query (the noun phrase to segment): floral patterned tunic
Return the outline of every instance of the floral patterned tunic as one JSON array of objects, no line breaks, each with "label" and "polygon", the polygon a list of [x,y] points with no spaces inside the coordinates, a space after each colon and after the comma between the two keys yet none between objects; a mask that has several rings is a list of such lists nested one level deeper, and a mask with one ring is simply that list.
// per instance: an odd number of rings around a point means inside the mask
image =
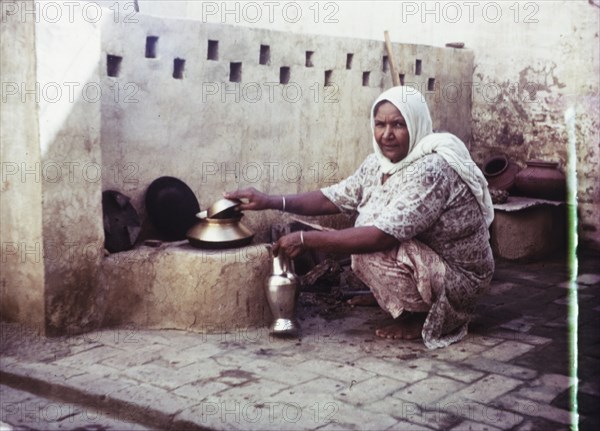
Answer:
[{"label": "floral patterned tunic", "polygon": [[[377,159],[373,153],[368,157],[354,174],[339,183],[322,189],[323,194],[345,213],[358,214],[354,226],[374,226],[404,243],[414,239],[427,246],[440,257],[438,265],[444,265],[438,270],[443,277],[441,288],[435,290],[431,299],[431,307],[423,329],[423,338],[428,348],[443,347],[464,337],[478,298],[491,279],[494,267],[488,232],[481,210],[471,191],[445,159],[436,154],[424,156],[391,176],[382,185],[382,173]],[[370,287],[369,280],[365,280]]]}]

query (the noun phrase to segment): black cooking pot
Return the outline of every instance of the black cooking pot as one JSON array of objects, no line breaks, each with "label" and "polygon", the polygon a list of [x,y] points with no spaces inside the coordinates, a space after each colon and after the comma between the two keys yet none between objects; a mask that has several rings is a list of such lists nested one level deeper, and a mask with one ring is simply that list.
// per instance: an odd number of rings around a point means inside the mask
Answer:
[{"label": "black cooking pot", "polygon": [[109,252],[114,253],[131,249],[134,245],[141,229],[141,226],[138,214],[134,207],[131,205],[129,197],[115,190],[107,190],[102,193],[103,224],[105,236],[105,247]]},{"label": "black cooking pot", "polygon": [[197,221],[196,215],[200,210],[200,205],[193,191],[182,181],[176,178],[168,176],[163,176],[153,181],[146,191],[145,198],[146,211],[151,222],[157,231],[167,240],[182,240],[186,238],[186,233]]}]

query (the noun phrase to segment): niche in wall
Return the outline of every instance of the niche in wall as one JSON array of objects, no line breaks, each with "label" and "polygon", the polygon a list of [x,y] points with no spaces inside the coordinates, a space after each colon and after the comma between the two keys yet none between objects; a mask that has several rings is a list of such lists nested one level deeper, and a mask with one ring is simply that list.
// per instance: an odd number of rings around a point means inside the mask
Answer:
[{"label": "niche in wall", "polygon": [[429,78],[428,81],[428,86],[427,84],[428,91],[434,91],[435,89],[435,78]]},{"label": "niche in wall", "polygon": [[110,77],[118,77],[120,74],[122,61],[123,57],[109,54],[107,54],[107,75]]},{"label": "niche in wall", "polygon": [[331,80],[332,74],[332,70],[326,70],[324,76],[324,86],[328,86],[332,85]]},{"label": "niche in wall", "polygon": [[362,77],[362,86],[369,86],[370,75],[370,71],[364,71]]},{"label": "niche in wall", "polygon": [[212,60],[214,61],[218,60],[218,50],[219,42],[216,40],[208,40],[208,44],[207,57],[208,60]]},{"label": "niche in wall", "polygon": [[281,67],[280,70],[280,84],[288,84],[290,79],[290,67]]},{"label": "niche in wall", "polygon": [[306,51],[305,56],[305,66],[308,67],[314,67],[313,60],[314,51]]},{"label": "niche in wall", "polygon": [[270,46],[268,45],[260,45],[259,62],[259,64],[264,65],[269,65],[270,63]]},{"label": "niche in wall", "polygon": [[159,37],[155,36],[147,36],[146,40],[145,57],[148,58],[156,58],[157,56],[157,50]]},{"label": "niche in wall", "polygon": [[242,63],[240,62],[231,62],[230,65],[230,72],[229,81],[232,82],[241,82],[242,76]]},{"label": "niche in wall", "polygon": [[176,79],[183,79],[185,66],[185,59],[177,58],[174,59],[173,70],[173,78]]}]

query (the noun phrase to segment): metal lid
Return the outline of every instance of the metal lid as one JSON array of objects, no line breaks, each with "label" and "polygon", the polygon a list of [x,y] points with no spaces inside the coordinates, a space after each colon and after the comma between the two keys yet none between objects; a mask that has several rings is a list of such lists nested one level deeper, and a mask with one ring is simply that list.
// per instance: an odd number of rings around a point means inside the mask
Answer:
[{"label": "metal lid", "polygon": [[214,203],[208,208],[207,213],[207,218],[226,218],[235,217],[238,213],[237,208],[242,202],[237,199],[232,199],[222,198]]}]

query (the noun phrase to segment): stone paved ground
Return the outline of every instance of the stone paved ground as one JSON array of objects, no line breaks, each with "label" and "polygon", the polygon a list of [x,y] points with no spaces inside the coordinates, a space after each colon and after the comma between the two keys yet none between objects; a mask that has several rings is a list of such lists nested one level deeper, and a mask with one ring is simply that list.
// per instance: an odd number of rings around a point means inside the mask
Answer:
[{"label": "stone paved ground", "polygon": [[[567,267],[558,259],[532,264],[499,263],[489,295],[482,301],[467,339],[445,349],[427,351],[421,343],[380,340],[373,335],[374,327],[388,318],[377,308],[351,308],[323,296],[304,294],[299,313],[304,332],[301,339],[282,340],[270,338],[264,328],[209,334],[197,334],[171,330],[153,331],[131,328],[115,328],[78,336],[44,339],[17,325],[2,324],[0,378],[1,403],[0,428],[14,426],[18,429],[272,429],[519,430],[567,430],[571,421],[567,310]],[[600,266],[597,254],[581,257],[578,280],[580,305],[579,388],[580,429],[597,429],[599,422],[597,408],[600,404],[599,367]]]}]

